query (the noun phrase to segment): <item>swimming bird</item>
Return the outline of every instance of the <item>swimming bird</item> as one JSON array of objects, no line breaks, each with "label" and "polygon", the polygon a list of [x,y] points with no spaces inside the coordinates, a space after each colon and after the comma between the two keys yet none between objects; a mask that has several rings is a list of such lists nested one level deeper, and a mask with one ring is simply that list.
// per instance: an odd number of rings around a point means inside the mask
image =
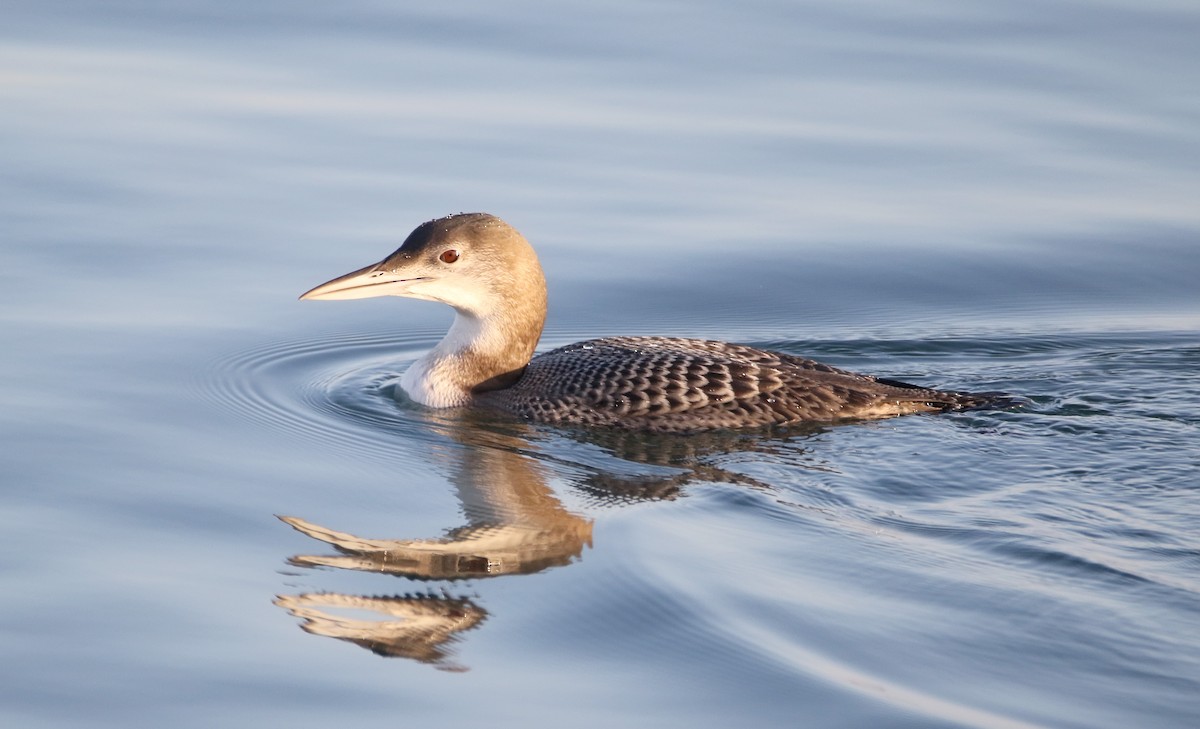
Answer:
[{"label": "swimming bird", "polygon": [[352,299],[392,295],[442,302],[457,311],[452,325],[442,341],[405,371],[399,384],[412,400],[433,408],[476,407],[503,411],[529,421],[567,425],[600,426],[669,433],[881,418],[913,413],[961,410],[996,405],[997,394],[942,391],[843,370],[789,354],[718,341],[652,336],[615,336],[583,341],[534,356],[547,313],[545,277],[533,248],[519,232],[499,218],[485,213],[455,214],[423,223],[409,235],[400,248],[383,260],[322,284],[301,295],[301,299]]}]

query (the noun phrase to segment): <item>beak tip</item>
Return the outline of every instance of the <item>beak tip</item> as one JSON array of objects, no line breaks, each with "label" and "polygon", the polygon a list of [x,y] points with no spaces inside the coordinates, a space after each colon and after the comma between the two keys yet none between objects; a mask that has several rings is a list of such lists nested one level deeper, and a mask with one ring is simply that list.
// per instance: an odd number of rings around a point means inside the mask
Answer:
[{"label": "beak tip", "polygon": [[385,295],[388,293],[381,284],[395,283],[400,277],[380,279],[375,275],[380,264],[374,264],[323,283],[298,296],[298,300],[330,300],[366,298]]}]

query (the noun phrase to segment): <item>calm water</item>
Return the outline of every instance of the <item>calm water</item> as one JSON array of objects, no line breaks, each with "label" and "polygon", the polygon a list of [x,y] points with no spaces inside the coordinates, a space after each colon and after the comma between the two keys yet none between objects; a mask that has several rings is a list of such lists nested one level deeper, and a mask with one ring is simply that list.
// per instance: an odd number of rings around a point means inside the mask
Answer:
[{"label": "calm water", "polygon": [[[473,3],[408,11],[366,1],[300,9],[294,3],[7,2],[0,3],[0,412],[0,560],[0,722],[5,726],[442,726],[1195,727],[1200,716],[1200,10],[1191,2],[614,3],[571,11],[551,2]],[[444,332],[451,313],[413,300],[296,303],[309,286],[381,258],[422,220],[457,210],[486,210],[507,218],[538,246],[550,280],[552,312],[543,347],[612,332],[675,334],[751,342],[921,384],[1015,392],[1030,399],[1022,410],[923,417],[765,435],[655,438],[537,428],[426,411],[392,398],[397,373]]]}]

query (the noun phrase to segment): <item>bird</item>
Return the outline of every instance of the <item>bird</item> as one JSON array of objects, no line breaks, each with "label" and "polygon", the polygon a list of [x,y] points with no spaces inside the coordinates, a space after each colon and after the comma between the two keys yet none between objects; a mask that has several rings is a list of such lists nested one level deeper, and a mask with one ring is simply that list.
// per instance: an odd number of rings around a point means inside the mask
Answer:
[{"label": "bird", "polygon": [[533,247],[513,226],[488,213],[459,213],[424,222],[412,231],[400,248],[382,260],[319,285],[299,296],[302,301],[398,296],[444,303],[457,312],[444,339],[401,374],[400,387],[411,400],[431,408],[468,408],[498,411],[525,421],[562,426],[607,427],[646,432],[687,434],[706,431],[878,419],[902,415],[1006,406],[1011,400],[999,393],[969,393],[932,389],[895,380],[855,373],[790,354],[722,341],[656,336],[612,336],[581,341],[534,356],[547,314],[547,290],[543,271]]}]

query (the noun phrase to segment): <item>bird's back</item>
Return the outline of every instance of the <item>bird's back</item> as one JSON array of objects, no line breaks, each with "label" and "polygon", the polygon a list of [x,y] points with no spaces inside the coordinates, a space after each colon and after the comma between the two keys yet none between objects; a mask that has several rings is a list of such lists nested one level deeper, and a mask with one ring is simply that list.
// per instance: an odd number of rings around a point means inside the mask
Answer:
[{"label": "bird's back", "polygon": [[532,421],[564,424],[603,425],[658,432],[680,432],[887,417],[911,413],[969,408],[988,404],[988,396],[939,391],[853,373],[796,356],[718,341],[656,337],[611,337],[575,343],[535,357],[514,386],[477,395],[478,404],[495,407]]}]

